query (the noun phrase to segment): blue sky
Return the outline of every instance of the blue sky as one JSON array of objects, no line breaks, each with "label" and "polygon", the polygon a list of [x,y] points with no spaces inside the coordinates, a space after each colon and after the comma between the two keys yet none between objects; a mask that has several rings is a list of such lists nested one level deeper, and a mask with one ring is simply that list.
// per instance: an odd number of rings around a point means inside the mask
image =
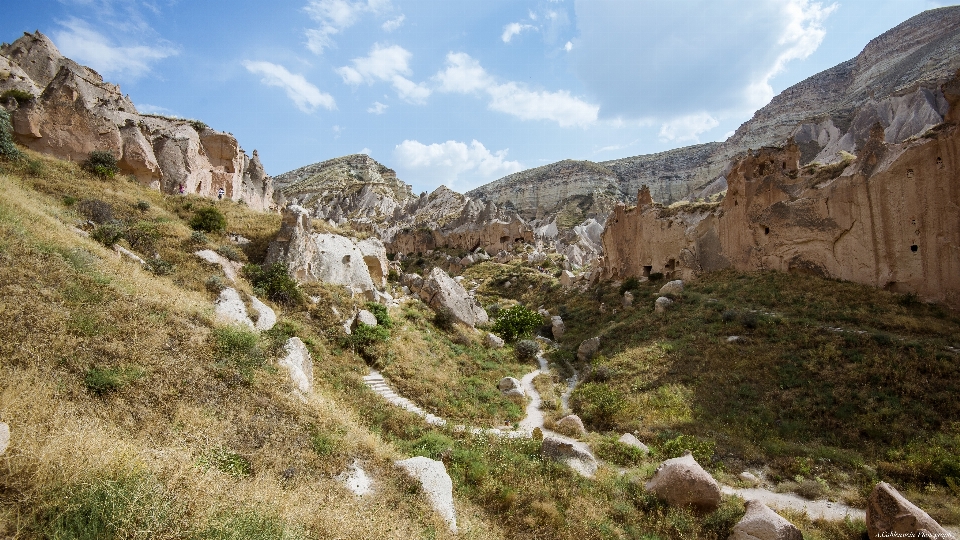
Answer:
[{"label": "blue sky", "polygon": [[92,67],[127,92],[141,111],[200,119],[216,129],[233,133],[248,152],[257,149],[268,174],[279,174],[303,165],[363,151],[391,168],[418,193],[445,184],[462,192],[515,171],[565,159],[609,160],[725,138],[776,93],[809,76],[855,56],[869,40],[919,12],[947,3],[927,0],[279,0],[275,2],[152,0],[32,0],[4,6],[0,39],[9,43],[26,31],[39,30],[52,38],[65,55]]}]

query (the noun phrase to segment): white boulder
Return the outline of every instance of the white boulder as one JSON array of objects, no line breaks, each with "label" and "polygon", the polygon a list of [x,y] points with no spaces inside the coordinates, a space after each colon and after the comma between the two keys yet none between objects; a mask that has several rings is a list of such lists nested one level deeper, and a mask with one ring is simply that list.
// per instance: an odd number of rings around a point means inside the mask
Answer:
[{"label": "white boulder", "polygon": [[313,373],[313,363],[312,358],[305,344],[297,337],[290,337],[284,346],[285,355],[278,363],[287,369],[291,380],[300,392],[309,393],[312,387]]},{"label": "white boulder", "polygon": [[10,440],[10,429],[7,423],[0,422],[0,455],[4,454],[9,446]]},{"label": "white boulder", "polygon": [[499,381],[498,388],[501,392],[501,394],[507,397],[525,397],[525,393],[520,381],[513,377],[505,377]]},{"label": "white boulder", "polygon": [[472,327],[489,322],[488,317],[484,309],[476,303],[463,286],[452,278],[441,268],[435,267],[423,281],[423,285],[419,292],[421,299],[434,310],[447,309],[455,320]]},{"label": "white boulder", "polygon": [[676,295],[682,293],[684,288],[684,284],[682,280],[675,280],[666,283],[660,288],[659,294],[664,295]]},{"label": "white boulder", "polygon": [[577,355],[579,361],[582,362],[589,360],[595,356],[599,349],[600,341],[599,337],[594,337],[583,341],[578,348]]},{"label": "white boulder", "polygon": [[257,314],[257,319],[254,325],[255,329],[259,331],[267,331],[274,327],[277,321],[277,317],[274,311],[268,306],[254,296],[250,296],[249,300],[251,307]]},{"label": "white boulder", "polygon": [[689,452],[683,456],[667,460],[662,463],[655,472],[652,478],[646,485],[646,490],[665,500],[672,506],[693,506],[699,509],[709,511],[717,508],[720,502],[721,492],[719,485],[714,478],[701,467]]},{"label": "white boulder", "polygon": [[418,480],[436,512],[442,517],[449,527],[451,532],[457,533],[456,518],[452,490],[452,482],[442,462],[418,456],[404,460],[399,461],[395,464],[402,468],[413,478]]},{"label": "white boulder", "polygon": [[232,288],[225,288],[221,292],[214,306],[215,318],[218,323],[230,325],[239,325],[251,330],[255,329],[254,325],[248,316],[245,305],[238,291]]},{"label": "white boulder", "polygon": [[798,528],[768,507],[763,502],[756,500],[748,500],[745,505],[746,512],[742,519],[734,526],[733,531],[728,540],[802,540],[803,536]]},{"label": "white boulder", "polygon": [[503,339],[496,335],[488,332],[484,339],[485,344],[490,348],[498,349],[503,348],[505,343]]},{"label": "white boulder", "polygon": [[666,312],[669,307],[674,303],[670,298],[663,296],[656,298],[655,305],[655,313],[662,313]]},{"label": "white boulder", "polygon": [[649,448],[637,438],[637,437],[630,433],[625,433],[617,440],[622,444],[636,448],[643,452],[645,454],[649,454]]},{"label": "white boulder", "polygon": [[551,322],[551,329],[555,340],[559,340],[565,332],[565,324],[560,316],[553,316],[550,318]]}]

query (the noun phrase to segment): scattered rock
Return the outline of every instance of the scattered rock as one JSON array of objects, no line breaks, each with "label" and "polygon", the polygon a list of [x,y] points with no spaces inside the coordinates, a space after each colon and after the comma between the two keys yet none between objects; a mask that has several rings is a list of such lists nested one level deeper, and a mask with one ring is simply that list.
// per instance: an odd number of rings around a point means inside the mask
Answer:
[{"label": "scattered rock", "polygon": [[214,307],[215,313],[215,318],[219,323],[237,325],[243,326],[254,331],[254,325],[247,315],[246,307],[239,293],[234,288],[226,288],[221,291]]},{"label": "scattered rock", "polygon": [[624,308],[632,307],[634,299],[634,295],[630,291],[626,291],[623,295],[622,304]]},{"label": "scattered rock", "polygon": [[760,479],[755,475],[749,471],[745,471],[739,474],[738,478],[742,481],[752,486],[756,485],[760,483]]},{"label": "scattered rock", "polygon": [[373,492],[372,486],[373,481],[370,477],[359,464],[355,459],[349,468],[338,476],[337,479],[344,484],[346,488],[358,496],[363,496]]},{"label": "scattered rock", "polygon": [[892,486],[885,482],[879,482],[869,496],[866,512],[866,520],[867,528],[870,539],[895,537],[902,538],[952,538],[949,532],[934,520],[924,511],[906,499]]},{"label": "scattered rock", "polygon": [[559,340],[565,332],[565,324],[560,316],[553,316],[550,318],[551,322],[551,326],[552,334],[555,340]]},{"label": "scattered rock", "polygon": [[254,296],[250,296],[249,300],[252,308],[257,314],[257,319],[254,326],[257,331],[266,331],[271,329],[277,323],[277,317],[274,311],[268,306]]},{"label": "scattered rock", "polygon": [[591,359],[598,351],[600,343],[599,337],[594,337],[583,341],[578,348],[577,355],[579,361],[583,362]]},{"label": "scattered rock", "polygon": [[458,282],[453,279],[441,268],[435,267],[423,282],[423,286],[419,293],[420,297],[434,310],[446,309],[458,321],[473,328],[478,324],[486,324],[489,320],[487,314]]},{"label": "scattered rock", "polygon": [[768,507],[762,502],[755,500],[748,500],[745,505],[746,512],[742,519],[735,525],[729,540],[802,540],[803,536],[798,528]]},{"label": "scattered rock", "polygon": [[745,340],[740,336],[739,336],[733,335],[735,336],[728,336],[727,340],[727,343],[741,343]]},{"label": "scattered rock", "polygon": [[670,298],[663,296],[656,298],[655,305],[655,313],[664,313],[674,302]]},{"label": "scattered rock", "polygon": [[498,388],[505,397],[525,397],[525,393],[520,381],[512,377],[505,377],[499,381]]},{"label": "scattered rock", "polygon": [[[401,278],[401,283],[410,291],[414,293],[418,293],[421,289],[423,285],[423,278],[419,274],[413,273],[406,273]],[[406,294],[410,294],[409,292]]]},{"label": "scattered rock", "polygon": [[354,326],[362,323],[368,326],[377,326],[378,322],[375,315],[368,310],[362,309],[357,314],[354,320]]},{"label": "scattered rock", "polygon": [[555,426],[556,432],[573,437],[580,437],[586,434],[586,430],[580,417],[575,414],[570,414],[560,419]]},{"label": "scattered rock", "polygon": [[624,433],[617,441],[621,443],[638,449],[645,454],[649,454],[649,448],[643,443],[636,438],[633,434],[629,433]]},{"label": "scattered rock", "polygon": [[235,282],[237,277],[237,272],[240,268],[240,264],[230,260],[212,250],[207,249],[194,252],[196,256],[209,263],[219,265],[228,279]]},{"label": "scattered rock", "polygon": [[487,333],[484,340],[485,343],[488,347],[496,349],[503,348],[505,343],[503,339],[491,333]]},{"label": "scattered rock", "polygon": [[573,286],[576,277],[571,271],[567,270],[563,270],[560,276],[560,282],[561,286],[565,287],[569,287]]},{"label": "scattered rock", "polygon": [[4,454],[9,446],[10,440],[10,430],[9,425],[3,422],[0,422],[0,455]]},{"label": "scattered rock", "polygon": [[682,280],[676,280],[665,283],[660,289],[659,294],[664,295],[677,295],[683,292],[684,284]]},{"label": "scattered rock", "polygon": [[144,266],[146,266],[146,261],[139,256],[133,252],[115,243],[113,246],[114,251],[120,256],[127,257],[127,258]]},{"label": "scattered rock", "polygon": [[719,506],[721,494],[720,488],[715,479],[700,466],[689,452],[683,456],[667,460],[662,463],[655,472],[653,477],[646,485],[646,490],[667,501],[671,506],[693,506],[704,511],[712,511]]},{"label": "scattered rock", "polygon": [[287,369],[291,380],[294,384],[301,392],[308,393],[312,389],[313,371],[313,363],[312,358],[305,344],[297,337],[290,337],[284,346],[286,354],[278,363]]},{"label": "scattered rock", "polygon": [[402,468],[412,477],[420,482],[423,489],[426,493],[434,508],[447,524],[452,532],[457,532],[456,519],[452,491],[452,482],[443,463],[425,457],[419,456],[395,462],[398,466]]},{"label": "scattered rock", "polygon": [[557,437],[545,436],[542,441],[541,446],[541,456],[566,463],[579,473],[587,477],[592,477],[595,473],[598,467],[598,463],[596,459],[584,444],[573,441],[567,441]]}]

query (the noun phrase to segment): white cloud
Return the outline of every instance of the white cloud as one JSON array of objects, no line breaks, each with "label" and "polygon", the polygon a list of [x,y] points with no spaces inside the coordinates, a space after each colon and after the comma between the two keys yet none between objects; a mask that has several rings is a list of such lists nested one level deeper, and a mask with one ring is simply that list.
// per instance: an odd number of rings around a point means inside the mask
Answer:
[{"label": "white cloud", "polygon": [[569,52],[573,49],[573,45],[571,41],[567,41],[565,45],[564,46],[564,50],[568,52]]},{"label": "white cloud", "polygon": [[246,61],[242,63],[249,72],[262,76],[261,83],[268,85],[283,88],[289,97],[301,111],[309,113],[321,107],[331,110],[336,108],[335,100],[331,95],[320,91],[317,87],[310,83],[300,74],[293,74],[281,65],[260,61]]},{"label": "white cloud", "polygon": [[53,32],[53,40],[64,55],[83,64],[91,67],[106,77],[123,77],[135,79],[149,72],[153,63],[162,59],[179,54],[176,49],[168,45],[130,45],[126,46],[113,44],[109,39],[92,28],[83,20],[72,18],[59,24],[64,28]]},{"label": "white cloud", "polygon": [[136,107],[141,114],[151,114],[177,118],[181,117],[173,111],[164,107],[150,104],[137,104]]},{"label": "white cloud", "polygon": [[519,34],[525,30],[537,29],[535,26],[526,24],[516,23],[510,23],[505,26],[501,38],[504,43],[509,43],[514,36]]},{"label": "white cloud", "polygon": [[491,100],[488,105],[490,109],[510,114],[524,120],[549,120],[557,122],[560,126],[585,125],[593,123],[597,118],[599,107],[573,96],[567,91],[563,90],[554,92],[530,90],[524,84],[513,82],[498,83],[475,59],[464,53],[450,53],[447,57],[447,66],[433,78],[440,83],[438,91],[462,93],[486,93]]},{"label": "white cloud", "polygon": [[431,183],[442,183],[452,186],[460,181],[475,184],[504,176],[523,169],[519,162],[506,160],[507,150],[491,152],[481,143],[475,140],[468,145],[463,142],[449,140],[445,142],[426,145],[415,140],[405,140],[395,147],[394,155],[400,167],[416,170]]},{"label": "white cloud", "polygon": [[405,20],[405,15],[402,14],[395,19],[391,19],[383,23],[381,26],[384,31],[391,32],[395,30],[401,26]]},{"label": "white cloud", "polygon": [[699,143],[699,135],[719,125],[719,121],[709,114],[704,112],[688,115],[686,115],[672,120],[663,124],[660,129],[659,136],[662,140],[674,142],[684,142]]},{"label": "white cloud", "polygon": [[[389,0],[369,0],[352,2],[348,0],[310,0],[304,9],[310,18],[319,24],[319,28],[308,29],[306,33],[307,39],[307,47],[316,54],[322,54],[324,49],[334,46],[333,36],[340,33],[347,28],[355,24],[364,13],[380,14],[392,8]],[[404,16],[400,16],[401,23]]]},{"label": "white cloud", "polygon": [[355,86],[363,83],[370,84],[379,81],[384,81],[392,83],[400,98],[413,103],[422,103],[433,92],[426,85],[415,83],[405,77],[412,74],[409,64],[412,54],[398,45],[388,46],[374,44],[368,56],[351,59],[352,66],[343,66],[335,70],[343,79],[345,83]]},{"label": "white cloud", "polygon": [[378,114],[383,114],[388,107],[388,106],[384,104],[377,101],[370,107],[367,110],[368,113]]},{"label": "white cloud", "polygon": [[365,147],[357,153],[361,154],[365,154],[369,156],[372,152],[370,148]]}]

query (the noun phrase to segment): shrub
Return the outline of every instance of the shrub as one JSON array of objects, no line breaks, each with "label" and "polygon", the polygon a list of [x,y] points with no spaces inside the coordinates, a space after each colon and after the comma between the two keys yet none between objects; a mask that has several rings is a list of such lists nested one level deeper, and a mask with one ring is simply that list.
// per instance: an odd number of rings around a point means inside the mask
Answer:
[{"label": "shrub", "polygon": [[145,212],[149,210],[150,206],[149,202],[142,200],[138,200],[138,201],[135,206],[137,210],[142,211],[140,212]]},{"label": "shrub", "polygon": [[653,282],[659,281],[663,279],[664,279],[664,274],[659,272],[656,272],[652,273],[648,276],[650,281]]},{"label": "shrub", "polygon": [[9,113],[0,107],[0,158],[8,160],[19,160],[23,155],[13,142],[13,131]]},{"label": "shrub", "polygon": [[295,305],[302,302],[303,294],[296,280],[290,277],[286,263],[277,261],[271,265],[246,265],[243,269],[244,274],[254,286],[255,291],[261,296],[265,296],[276,302],[287,305]]},{"label": "shrub", "polygon": [[388,272],[387,280],[388,278],[388,282],[395,283],[399,283],[400,281],[400,276],[396,270],[392,269]]},{"label": "shrub", "polygon": [[714,452],[715,442],[702,440],[694,436],[686,435],[680,435],[672,439],[668,440],[661,445],[661,450],[665,458],[672,458],[679,457],[690,451],[695,459],[702,465],[708,464],[712,459]]},{"label": "shrub", "polygon": [[208,239],[205,233],[199,230],[195,230],[191,233],[190,242],[198,245],[202,245],[208,243]]},{"label": "shrub", "polygon": [[198,210],[191,219],[189,224],[192,229],[209,233],[218,232],[223,231],[226,227],[226,218],[216,207],[205,207]]},{"label": "shrub", "polygon": [[224,473],[239,479],[251,475],[253,471],[250,461],[242,455],[221,448],[213,451],[206,456],[201,457],[198,464],[204,468],[215,468]]},{"label": "shrub", "polygon": [[143,376],[142,370],[135,368],[105,368],[91,367],[86,372],[84,378],[84,383],[88,390],[97,395],[101,396],[118,390],[126,384]]},{"label": "shrub", "polygon": [[235,246],[227,244],[218,247],[216,251],[221,255],[232,261],[241,262],[247,262],[247,257],[243,252]]},{"label": "shrub", "polygon": [[173,274],[174,269],[173,264],[158,257],[147,259],[147,266],[150,271],[156,275],[160,276]]},{"label": "shrub", "polygon": [[571,397],[571,407],[581,418],[586,423],[591,424],[599,430],[611,429],[614,425],[615,419],[625,405],[625,401],[619,393],[605,384],[592,382],[582,384],[574,391]]},{"label": "shrub", "polygon": [[116,243],[121,239],[122,239],[125,231],[121,223],[114,221],[98,225],[91,233],[90,237],[105,246],[109,247]]},{"label": "shrub", "polygon": [[265,363],[265,356],[259,345],[257,335],[244,329],[236,327],[222,327],[214,330],[214,337],[217,354],[220,361],[236,368],[243,381],[249,384],[253,381],[254,370]]},{"label": "shrub", "polygon": [[21,106],[37,98],[30,92],[18,89],[11,89],[0,94],[0,99],[5,100],[9,98],[14,98],[20,106]]},{"label": "shrub", "polygon": [[639,287],[639,280],[635,277],[631,277],[624,281],[621,285],[619,289],[619,293],[621,296],[626,292],[632,290],[637,290]]},{"label": "shrub", "polygon": [[352,332],[349,336],[346,336],[346,345],[352,348],[358,354],[365,359],[381,367],[385,364],[389,356],[389,352],[386,346],[390,336],[389,330],[381,326],[371,326],[360,323]]},{"label": "shrub", "polygon": [[88,158],[80,166],[88,172],[103,179],[112,178],[119,172],[118,160],[111,152],[107,151],[95,150],[89,154]]},{"label": "shrub", "polygon": [[436,327],[445,331],[453,331],[455,328],[456,319],[448,308],[443,308],[441,307],[434,312],[433,322]]},{"label": "shrub", "polygon": [[142,252],[153,252],[160,237],[161,236],[156,223],[148,221],[140,221],[128,227],[124,230],[123,235],[133,249]]},{"label": "shrub", "polygon": [[207,278],[205,282],[205,288],[210,291],[215,293],[219,293],[228,286],[220,276],[213,275]]},{"label": "shrub", "polygon": [[92,222],[99,224],[114,221],[113,209],[111,205],[105,201],[94,199],[86,199],[79,202],[76,206],[78,212]]},{"label": "shrub", "polygon": [[30,176],[37,177],[41,176],[44,171],[44,167],[43,162],[37,159],[27,159],[27,172]]},{"label": "shrub", "polygon": [[543,319],[540,314],[525,307],[521,303],[510,308],[500,311],[493,326],[492,331],[505,340],[512,343],[518,339],[532,335],[533,331],[543,324]]},{"label": "shrub", "polygon": [[203,122],[198,120],[188,120],[188,124],[196,131],[199,133],[209,128],[209,126]]},{"label": "shrub", "polygon": [[387,328],[392,328],[392,320],[389,315],[387,308],[383,305],[376,302],[367,302],[365,306],[367,310],[371,312],[376,317],[378,325]]},{"label": "shrub", "polygon": [[517,342],[514,348],[517,359],[523,361],[535,359],[540,350],[539,344],[532,340],[522,340]]}]

